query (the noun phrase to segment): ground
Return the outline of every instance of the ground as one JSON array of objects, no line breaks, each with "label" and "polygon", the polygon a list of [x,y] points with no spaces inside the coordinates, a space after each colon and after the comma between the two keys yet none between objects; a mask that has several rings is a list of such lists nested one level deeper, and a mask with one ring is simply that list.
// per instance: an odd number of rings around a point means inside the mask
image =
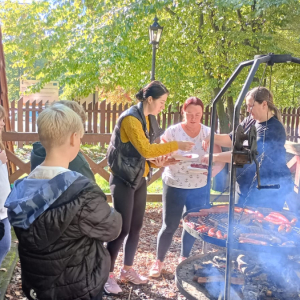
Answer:
[{"label": "ground", "polygon": [[[104,296],[102,300],[131,300],[144,299],[161,300],[168,299],[185,300],[186,298],[179,293],[175,283],[175,270],[178,263],[178,259],[180,252],[181,232],[182,230],[181,225],[176,232],[165,262],[165,269],[161,277],[157,279],[151,279],[147,285],[140,286],[136,286],[129,284],[121,284],[121,288],[123,289],[123,294],[116,297],[108,296]],[[139,245],[134,264],[136,269],[143,275],[147,275],[150,268],[156,252],[156,238],[161,226],[162,209],[161,204],[155,204],[149,203],[147,206],[145,215],[143,228],[141,232]],[[25,300],[27,299],[22,292],[21,287],[21,277],[19,264],[17,264],[15,271],[10,284],[8,287],[5,299],[14,300]],[[198,240],[194,245],[191,255],[201,254],[202,242]],[[123,254],[121,249],[116,266],[116,270],[118,271],[122,263]]]}]

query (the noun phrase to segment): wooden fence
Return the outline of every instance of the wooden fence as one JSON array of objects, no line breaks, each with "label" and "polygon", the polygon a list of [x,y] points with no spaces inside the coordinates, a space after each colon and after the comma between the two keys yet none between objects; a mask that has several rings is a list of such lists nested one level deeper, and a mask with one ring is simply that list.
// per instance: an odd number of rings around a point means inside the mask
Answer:
[{"label": "wooden fence", "polygon": [[[129,108],[129,104],[114,104],[103,102],[97,102],[93,108],[93,103],[83,103],[83,106],[86,112],[87,118],[85,126],[85,133],[93,133],[108,134],[112,133],[113,129],[120,114],[125,110]],[[24,104],[22,97],[20,100],[11,102],[10,109],[11,131],[21,133],[30,132],[37,132],[37,127],[36,123],[38,115],[43,109],[49,105],[48,101],[44,104],[40,102],[33,101],[31,105],[28,101]],[[283,108],[282,111],[283,120],[287,130],[287,140],[295,142],[299,142],[299,128],[300,108]],[[171,125],[175,124],[181,121],[180,106],[179,104],[171,104],[162,113],[157,116],[157,120],[162,128],[165,129]],[[203,124],[209,126],[210,126],[211,114],[211,106],[206,106],[203,113]],[[244,109],[241,115],[241,120],[246,116],[246,112]],[[19,141],[17,146],[22,147],[22,142],[30,143],[27,141]]]},{"label": "wooden fence", "polygon": [[[112,131],[120,114],[129,107],[129,104],[107,104],[105,100],[96,104],[94,108],[92,103],[86,104],[82,104],[87,114],[87,121],[85,125],[86,134],[84,136],[83,143],[92,144],[100,143],[102,145],[109,143]],[[3,140],[16,142],[20,148],[24,144],[29,144],[38,140],[37,127],[36,123],[38,115],[49,103],[44,104],[41,102],[37,103],[34,101],[30,106],[29,102],[23,103],[23,99],[11,102],[10,111],[10,119],[12,132],[7,132],[3,134]],[[287,128],[288,140],[297,143],[299,138],[299,128],[300,108],[285,108],[282,110],[283,120]],[[157,117],[160,126],[164,129],[181,121],[180,107],[178,103],[177,105],[169,105],[164,112]],[[10,163],[14,165],[16,169],[11,169],[9,181],[12,183],[17,179],[23,175],[30,172],[30,162],[26,163],[21,160],[11,151],[7,150],[7,155]],[[296,173],[295,179],[295,183],[298,188],[300,181],[300,144],[289,143],[287,147],[287,152],[294,155],[288,164],[289,168]],[[89,163],[94,174],[98,174],[108,181],[110,175],[105,169],[107,162],[106,158],[97,163],[88,156],[84,155]],[[211,108],[206,105],[203,115],[203,124],[210,126],[211,112]],[[152,202],[161,201],[161,194],[149,194],[147,201]],[[152,184],[156,180],[161,177],[163,169],[159,169],[154,175],[148,185]],[[221,201],[227,201],[227,196],[222,196]],[[241,120],[245,117],[247,113],[241,113]],[[111,195],[108,195],[109,200]]]}]

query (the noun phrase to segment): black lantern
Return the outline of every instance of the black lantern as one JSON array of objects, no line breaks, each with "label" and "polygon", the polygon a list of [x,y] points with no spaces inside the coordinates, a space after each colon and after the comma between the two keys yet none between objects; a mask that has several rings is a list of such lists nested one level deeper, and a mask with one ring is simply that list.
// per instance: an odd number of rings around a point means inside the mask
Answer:
[{"label": "black lantern", "polygon": [[155,15],[154,22],[149,28],[149,32],[150,44],[152,44],[152,50],[153,48],[152,57],[152,64],[151,81],[155,80],[155,67],[156,53],[163,29],[164,28],[157,23],[158,19]]}]

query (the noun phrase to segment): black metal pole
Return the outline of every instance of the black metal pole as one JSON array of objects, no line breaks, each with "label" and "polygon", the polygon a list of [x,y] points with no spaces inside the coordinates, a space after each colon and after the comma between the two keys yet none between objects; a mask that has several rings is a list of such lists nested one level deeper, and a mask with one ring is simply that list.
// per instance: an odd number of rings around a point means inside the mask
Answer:
[{"label": "black metal pole", "polygon": [[[236,173],[236,168],[233,162],[233,154],[231,160],[230,188],[229,208],[228,225],[228,234],[226,246],[227,247],[226,258],[225,288],[224,295],[224,300],[230,300],[231,271],[231,265],[232,250],[234,241],[233,230],[234,215],[235,195]],[[252,82],[256,72],[260,64],[270,61],[271,57],[269,56],[265,56],[255,60],[250,70],[244,85],[235,104],[234,114],[233,121],[233,127],[232,146],[234,145],[235,139],[235,132],[239,122],[240,108]]]},{"label": "black metal pole", "polygon": [[207,184],[209,188],[206,190],[208,190],[208,194],[206,198],[206,205],[209,205],[210,201],[211,176],[212,172],[213,147],[214,143],[214,130],[216,123],[217,102],[220,100],[235,79],[244,67],[249,66],[253,64],[254,60],[250,60],[252,61],[246,61],[240,64],[239,65],[225,84],[214,99],[213,101],[211,117],[211,134],[210,138],[209,157],[209,164],[208,171]]},{"label": "black metal pole", "polygon": [[155,70],[156,54],[157,45],[156,43],[152,43],[152,66],[151,77],[151,81],[154,81],[155,79]]}]

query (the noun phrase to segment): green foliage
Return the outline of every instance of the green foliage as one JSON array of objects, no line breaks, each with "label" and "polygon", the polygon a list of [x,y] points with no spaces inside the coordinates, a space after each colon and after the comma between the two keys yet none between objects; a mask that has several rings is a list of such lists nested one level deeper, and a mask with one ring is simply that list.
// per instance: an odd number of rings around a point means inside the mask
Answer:
[{"label": "green foliage", "polygon": [[[148,27],[156,13],[159,18],[159,23],[165,27],[157,54],[156,75],[171,91],[169,102],[182,102],[190,95],[200,96],[208,104],[241,61],[252,59],[254,55],[273,52],[277,54],[288,53],[300,57],[300,30],[299,21],[300,7],[299,0],[186,0],[179,1],[163,0],[110,0],[93,1],[89,0],[58,1],[40,0],[26,5],[11,1],[5,1],[0,4],[0,16],[3,26],[5,52],[9,59],[10,65],[9,82],[13,82],[16,75],[12,70],[23,70],[25,78],[34,78],[42,81],[34,88],[34,92],[51,80],[58,80],[64,88],[61,98],[76,98],[86,96],[96,89],[114,91],[117,87],[121,87],[132,96],[140,87],[149,82],[151,66],[151,45],[149,45]],[[299,105],[300,74],[298,65],[274,65],[272,87],[276,92],[275,99],[279,105]],[[236,99],[247,74],[245,69],[225,96],[224,101],[230,96]],[[262,67],[257,75],[258,79],[262,74]],[[15,93],[10,84],[10,93]],[[39,66],[36,61],[44,61]]]}]

